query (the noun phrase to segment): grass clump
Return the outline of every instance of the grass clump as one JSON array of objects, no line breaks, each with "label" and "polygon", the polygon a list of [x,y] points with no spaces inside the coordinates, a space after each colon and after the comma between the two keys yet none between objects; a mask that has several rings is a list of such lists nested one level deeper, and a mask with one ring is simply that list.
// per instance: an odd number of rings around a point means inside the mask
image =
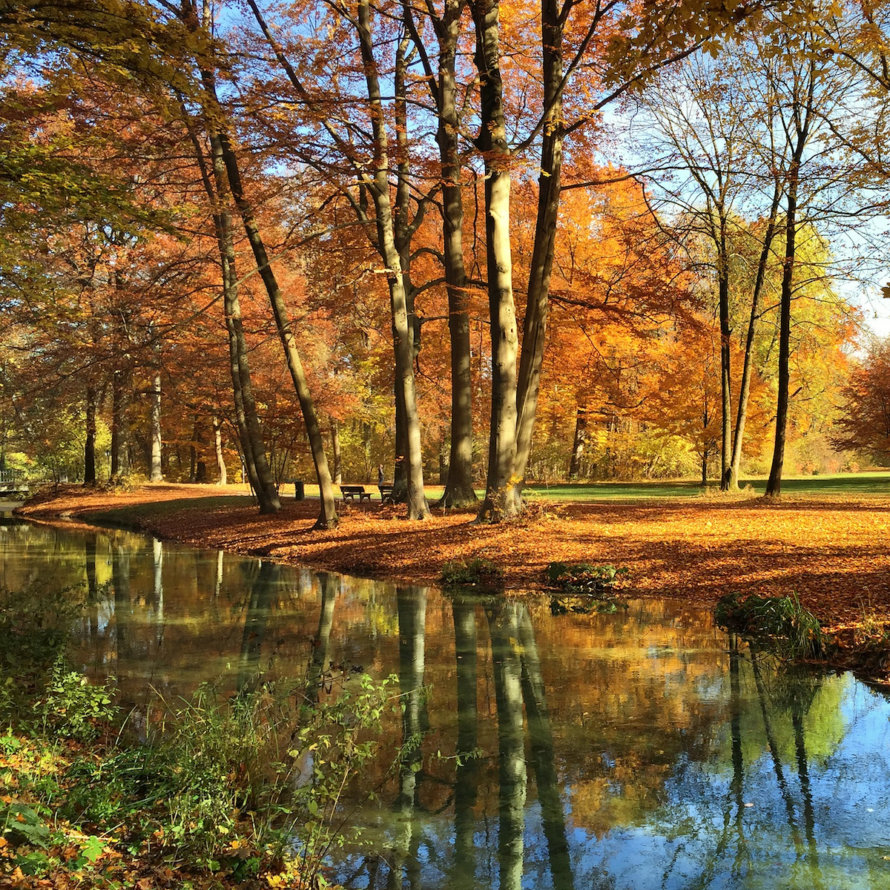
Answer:
[{"label": "grass clump", "polygon": [[719,627],[745,637],[760,647],[789,658],[819,657],[825,650],[825,639],[818,619],[801,605],[796,594],[783,597],[762,597],[754,594],[744,597],[739,592],[732,592],[722,597],[714,607],[715,620]]},{"label": "grass clump", "polygon": [[443,586],[447,588],[464,587],[475,587],[487,590],[499,589],[503,587],[504,579],[504,573],[502,569],[490,560],[484,558],[476,557],[470,559],[458,561],[452,561],[443,565],[440,577]]},{"label": "grass clump", "polygon": [[547,579],[551,584],[571,594],[587,594],[594,595],[611,592],[622,587],[628,574],[628,568],[616,568],[610,565],[600,566],[584,563],[573,563],[553,562],[548,565],[546,572]]},{"label": "grass clump", "polygon": [[552,614],[559,615],[571,612],[585,614],[593,612],[610,613],[625,605],[617,600],[612,594],[623,586],[628,572],[628,568],[617,568],[611,565],[599,566],[586,563],[551,562],[546,569],[546,576],[550,585],[561,589],[562,595],[552,597],[550,606]]}]

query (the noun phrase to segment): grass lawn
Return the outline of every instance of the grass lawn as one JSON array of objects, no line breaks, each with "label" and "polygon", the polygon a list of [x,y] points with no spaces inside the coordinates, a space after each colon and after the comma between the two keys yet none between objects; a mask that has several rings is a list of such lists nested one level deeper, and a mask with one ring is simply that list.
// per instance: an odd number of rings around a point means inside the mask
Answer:
[{"label": "grass lawn", "polygon": [[[617,500],[635,501],[653,499],[702,497],[703,489],[696,481],[642,481],[638,482],[611,482],[568,484],[548,486],[531,484],[526,490],[529,494],[558,502],[587,502]],[[873,495],[890,496],[890,471],[877,471],[858,473],[844,473],[831,475],[787,477],[782,481],[782,494],[823,496],[840,495],[862,496]],[[751,486],[757,494],[764,494],[768,478],[762,477],[743,480],[742,487]],[[716,484],[707,488],[706,493],[716,493]]]}]

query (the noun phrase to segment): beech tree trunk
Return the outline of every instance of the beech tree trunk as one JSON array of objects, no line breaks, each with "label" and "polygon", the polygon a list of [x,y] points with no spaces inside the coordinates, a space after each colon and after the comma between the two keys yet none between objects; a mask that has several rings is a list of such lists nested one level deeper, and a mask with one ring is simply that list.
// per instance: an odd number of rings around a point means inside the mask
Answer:
[{"label": "beech tree trunk", "polygon": [[375,148],[373,173],[368,184],[375,208],[376,246],[386,266],[390,299],[391,323],[395,363],[395,384],[397,391],[397,411],[400,399],[404,414],[406,499],[409,519],[424,519],[430,515],[423,487],[422,445],[414,375],[414,318],[409,316],[409,297],[396,238],[391,204],[389,182],[388,138],[384,124],[383,104],[373,47],[369,0],[359,0],[357,25],[367,91],[372,110],[372,125]]},{"label": "beech tree trunk", "polygon": [[214,446],[217,465],[217,481],[219,485],[223,486],[227,484],[227,471],[222,444],[221,425],[219,418],[214,415],[212,419],[212,423],[214,434]]},{"label": "beech tree trunk", "polygon": [[[376,238],[370,239],[384,262],[389,286],[395,365],[395,383],[405,407],[405,425],[407,444],[406,463],[408,519],[423,519],[429,515],[423,484],[421,441],[412,358],[413,340],[413,319],[409,317],[409,301],[396,242],[390,195],[388,145],[383,104],[371,31],[370,6],[368,0],[359,0],[356,19],[350,21],[356,29],[360,44],[366,86],[371,112],[371,125],[374,147],[373,161],[368,168],[354,164],[360,187],[370,193],[374,204]],[[301,101],[318,108],[314,99],[309,95],[264,19],[255,0],[247,0],[258,24]],[[352,158],[352,146],[344,142],[330,126],[322,122],[327,131],[348,157]],[[370,223],[363,208],[357,203],[354,208],[367,232]]]},{"label": "beech tree trunk", "polygon": [[777,408],[774,448],[770,474],[765,494],[770,498],[780,495],[783,467],[790,394],[790,334],[796,242],[799,185],[803,157],[810,137],[816,79],[815,60],[808,59],[806,79],[795,77],[794,85],[805,90],[806,95],[796,94],[790,109],[791,121],[785,124],[785,131],[789,139],[794,136],[786,180],[785,247],[780,302],[780,325]]},{"label": "beech tree trunk", "polygon": [[576,480],[580,473],[582,459],[587,442],[587,426],[588,422],[586,409],[578,407],[576,414],[576,423],[569,469],[569,480]]},{"label": "beech tree trunk", "polygon": [[723,491],[729,490],[732,459],[732,404],[731,381],[731,356],[730,349],[732,333],[730,323],[730,291],[728,247],[726,233],[726,225],[723,206],[719,209],[721,214],[718,247],[718,308],[720,333],[721,383],[721,464],[720,487]]},{"label": "beech tree trunk", "polygon": [[163,482],[162,456],[161,405],[162,394],[160,373],[156,373],[153,378],[152,389],[150,395],[150,463],[149,482]]},{"label": "beech tree trunk", "polygon": [[[249,481],[257,499],[261,514],[273,514],[281,508],[271,467],[268,459],[254,395],[239,298],[231,215],[224,206],[219,206],[215,218],[218,245],[221,259],[224,312],[229,347],[230,375],[232,380],[236,422]],[[222,204],[228,195],[222,149],[219,138],[211,132],[210,137],[215,188],[210,197]]]},{"label": "beech tree trunk", "polygon": [[776,221],[781,195],[781,186],[777,177],[771,204],[770,212],[758,264],[752,296],[751,307],[744,352],[742,375],[740,385],[729,481],[729,490],[738,490],[742,454],[754,357],[754,343],[760,308],[760,298],[765,280],[767,267],[775,234]]},{"label": "beech tree trunk", "polygon": [[130,376],[127,370],[117,368],[112,375],[112,413],[110,455],[111,462],[110,471],[111,478],[115,479],[128,470],[128,453],[127,396],[129,390]]},{"label": "beech tree trunk", "polygon": [[780,496],[783,470],[790,392],[790,340],[791,308],[796,238],[797,180],[795,170],[788,192],[785,228],[785,253],[781,286],[777,405],[774,447],[769,478],[765,494],[769,497]]},{"label": "beech tree trunk", "polygon": [[210,144],[212,176],[184,105],[182,111],[199,167],[204,188],[211,206],[222,272],[223,303],[229,350],[229,369],[232,382],[235,413],[235,426],[240,444],[244,471],[251,489],[256,496],[261,513],[270,514],[280,510],[280,502],[266,451],[254,396],[239,299],[231,214],[228,208],[229,191],[220,141],[209,123],[205,126]]},{"label": "beech tree trunk", "polygon": [[334,469],[334,483],[338,485],[342,482],[342,459],[339,426],[339,422],[335,419],[331,419],[331,428],[332,450]]},{"label": "beech tree trunk", "polygon": [[520,501],[514,495],[516,483],[513,473],[516,453],[517,411],[517,368],[518,340],[512,282],[512,260],[510,238],[510,153],[507,142],[499,50],[499,5],[497,0],[487,0],[471,7],[476,29],[475,64],[480,76],[480,130],[476,143],[485,160],[486,255],[487,267],[491,347],[491,401],[488,467],[485,496],[478,515],[482,521],[497,521],[517,515]]},{"label": "beech tree trunk", "polygon": [[[220,129],[217,136],[231,194],[238,211],[271,305],[290,376],[299,401],[315,467],[320,496],[320,512],[316,524],[316,528],[330,528],[337,524],[334,489],[325,453],[321,429],[296,342],[288,312],[252,210],[244,194],[237,156],[227,133]],[[219,109],[214,83],[209,73],[203,71],[204,85],[214,110]]]},{"label": "beech tree trunk", "polygon": [[512,495],[517,499],[516,510],[521,509],[520,499],[532,446],[549,313],[550,281],[555,250],[556,232],[560,199],[564,136],[560,87],[563,76],[563,21],[557,0],[543,0],[541,5],[542,25],[542,68],[544,92],[544,106],[549,109],[541,137],[540,171],[534,245],[532,253],[517,389],[517,445],[512,476],[517,481]]},{"label": "beech tree trunk", "polygon": [[[442,181],[443,255],[448,307],[451,383],[450,450],[445,490],[438,504],[450,508],[466,507],[478,501],[473,485],[472,394],[470,328],[466,273],[463,244],[463,209],[459,139],[461,121],[456,92],[455,63],[464,3],[459,0],[446,0],[443,17],[434,24],[439,45],[438,76],[434,79],[432,67],[427,65],[427,73],[432,97],[438,112],[436,140],[439,148]],[[409,7],[405,13],[413,29]],[[421,38],[415,33],[415,40],[419,43]]]}]

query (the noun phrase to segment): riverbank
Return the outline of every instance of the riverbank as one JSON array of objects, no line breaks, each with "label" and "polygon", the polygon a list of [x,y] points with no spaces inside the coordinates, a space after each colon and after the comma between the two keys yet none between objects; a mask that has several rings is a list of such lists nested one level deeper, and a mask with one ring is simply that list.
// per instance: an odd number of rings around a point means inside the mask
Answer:
[{"label": "riverbank", "polygon": [[728,590],[765,595],[797,594],[803,606],[815,614],[830,631],[843,634],[866,625],[871,632],[890,622],[890,497],[824,498],[797,496],[773,503],[757,497],[716,497],[629,504],[535,504],[523,520],[494,526],[473,524],[473,512],[438,512],[426,523],[409,523],[402,518],[402,507],[345,504],[336,530],[313,531],[318,502],[285,500],[281,513],[261,517],[246,496],[231,496],[231,488],[163,484],[142,486],[129,491],[100,491],[70,485],[42,493],[18,509],[20,515],[34,519],[125,524],[167,540],[347,573],[414,583],[436,583],[445,562],[479,557],[494,561],[503,571],[508,590],[546,588],[545,567],[554,559],[627,567],[634,595],[675,598],[710,606]]}]

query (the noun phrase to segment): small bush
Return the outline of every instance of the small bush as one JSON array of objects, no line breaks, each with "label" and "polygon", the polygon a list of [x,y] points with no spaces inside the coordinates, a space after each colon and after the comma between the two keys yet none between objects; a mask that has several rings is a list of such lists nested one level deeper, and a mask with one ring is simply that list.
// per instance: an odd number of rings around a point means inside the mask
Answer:
[{"label": "small bush", "polygon": [[573,563],[551,562],[546,571],[547,579],[551,584],[560,588],[568,593],[594,595],[611,592],[622,587],[628,574],[628,568],[616,568],[610,565],[598,566],[585,563]]},{"label": "small bush", "polygon": [[746,637],[753,642],[778,654],[791,658],[814,657],[824,652],[825,642],[819,621],[808,611],[801,606],[796,594],[784,597],[761,597],[753,594],[743,598],[740,593],[734,592],[721,597],[714,610],[715,620],[719,627]]},{"label": "small bush", "polygon": [[113,702],[113,692],[109,684],[91,685],[86,677],[77,672],[68,670],[66,663],[60,659],[55,664],[43,698],[37,702],[36,710],[43,720],[44,732],[48,730],[57,737],[70,738],[84,742],[91,741],[97,737],[105,726],[113,720],[117,710]]},{"label": "small bush", "polygon": [[503,586],[504,573],[502,569],[489,560],[482,558],[473,558],[468,560],[448,562],[441,568],[441,582],[446,587],[476,587],[486,589],[497,589]]}]

